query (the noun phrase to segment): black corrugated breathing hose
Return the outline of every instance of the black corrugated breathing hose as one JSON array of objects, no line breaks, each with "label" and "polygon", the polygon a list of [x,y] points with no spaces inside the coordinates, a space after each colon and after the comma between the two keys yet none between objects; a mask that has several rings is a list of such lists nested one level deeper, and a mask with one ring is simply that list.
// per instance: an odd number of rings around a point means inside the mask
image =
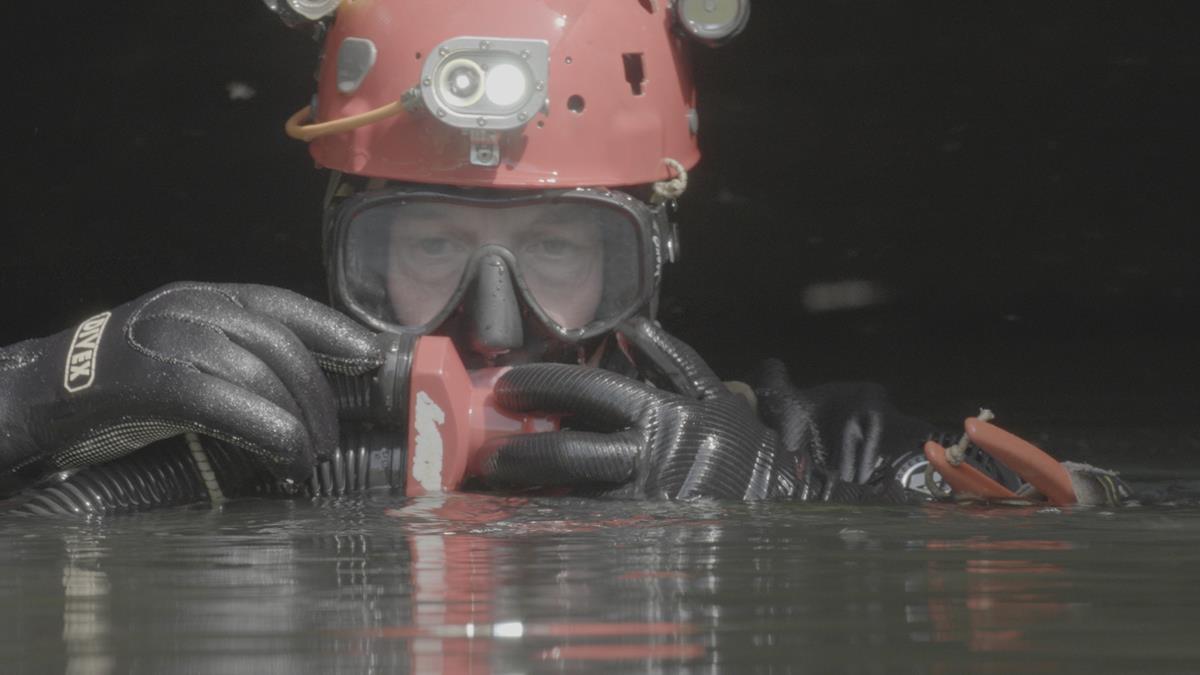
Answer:
[{"label": "black corrugated breathing hose", "polygon": [[[157,442],[119,459],[59,475],[0,504],[0,510],[25,514],[86,516],[206,503],[215,504],[227,498],[255,496],[340,496],[377,488],[404,487],[406,475],[403,420],[394,413],[406,403],[392,400],[394,386],[390,383],[386,394],[380,394],[380,377],[356,377],[332,374],[328,376],[343,419],[339,446],[328,460],[319,463],[305,486],[288,486],[268,474],[248,453],[210,438],[197,438],[193,433]],[[383,371],[391,378],[407,378],[407,354],[399,353]],[[380,411],[378,400],[388,399],[388,410]]]}]

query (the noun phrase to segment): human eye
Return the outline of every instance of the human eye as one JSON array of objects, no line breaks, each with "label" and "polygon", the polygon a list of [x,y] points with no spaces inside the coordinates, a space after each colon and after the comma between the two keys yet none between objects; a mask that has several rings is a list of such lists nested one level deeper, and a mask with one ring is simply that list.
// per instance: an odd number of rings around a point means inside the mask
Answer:
[{"label": "human eye", "polygon": [[448,231],[431,229],[424,231],[414,231],[393,241],[395,261],[399,266],[398,270],[413,279],[422,283],[444,283],[459,274],[471,252],[468,244]]},{"label": "human eye", "polygon": [[442,258],[451,256],[462,248],[461,243],[448,237],[440,236],[429,236],[414,239],[410,245],[414,253],[430,258]]},{"label": "human eye", "polygon": [[560,261],[581,255],[584,249],[577,243],[567,238],[561,237],[544,237],[527,244],[526,251],[530,254],[542,259]]},{"label": "human eye", "polygon": [[553,234],[547,234],[529,239],[521,248],[520,263],[529,278],[536,278],[548,283],[567,283],[574,279],[585,275],[600,256],[597,247],[571,236],[564,236]]},{"label": "human eye", "polygon": [[471,254],[469,248],[465,242],[451,236],[430,234],[406,239],[402,244],[401,254],[409,266],[432,273],[445,268],[456,268]]},{"label": "human eye", "polygon": [[441,223],[426,222],[418,220],[407,225],[402,231],[398,232],[397,242],[403,255],[419,263],[432,264],[464,254],[468,247],[463,235],[454,228]]}]

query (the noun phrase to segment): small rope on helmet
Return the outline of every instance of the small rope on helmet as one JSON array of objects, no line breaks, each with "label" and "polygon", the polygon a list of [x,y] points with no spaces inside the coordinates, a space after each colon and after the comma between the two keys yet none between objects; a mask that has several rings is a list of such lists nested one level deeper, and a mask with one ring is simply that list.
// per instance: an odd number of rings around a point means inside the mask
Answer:
[{"label": "small rope on helmet", "polygon": [[671,158],[664,158],[663,162],[677,175],[673,178],[653,183],[653,203],[658,204],[678,199],[686,191],[688,183],[688,174],[681,162]]}]

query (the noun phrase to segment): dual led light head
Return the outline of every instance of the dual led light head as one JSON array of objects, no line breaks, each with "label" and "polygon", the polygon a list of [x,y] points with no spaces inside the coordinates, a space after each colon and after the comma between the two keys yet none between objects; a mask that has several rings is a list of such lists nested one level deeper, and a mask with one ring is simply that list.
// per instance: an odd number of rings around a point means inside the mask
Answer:
[{"label": "dual led light head", "polygon": [[421,99],[432,114],[450,126],[471,130],[505,131],[521,127],[546,105],[546,94],[549,66],[549,43],[543,40],[459,37],[444,41],[424,64],[421,76]]},{"label": "dual led light head", "polygon": [[428,111],[443,123],[466,132],[470,138],[469,161],[474,166],[493,167],[500,163],[500,133],[524,127],[538,111],[548,110],[547,85],[549,70],[549,42],[541,40],[473,37],[456,37],[442,43],[423,64],[419,89],[420,98]]}]

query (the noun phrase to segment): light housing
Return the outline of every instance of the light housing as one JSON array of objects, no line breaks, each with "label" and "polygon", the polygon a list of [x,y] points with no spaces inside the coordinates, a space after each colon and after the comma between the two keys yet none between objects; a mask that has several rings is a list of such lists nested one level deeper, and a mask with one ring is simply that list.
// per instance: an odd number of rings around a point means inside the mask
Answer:
[{"label": "light housing", "polygon": [[750,12],[750,0],[678,0],[675,8],[678,20],[683,29],[695,39],[710,46],[719,46],[728,42],[742,32],[748,23]]},{"label": "light housing", "polygon": [[479,37],[456,37],[441,43],[424,62],[421,75],[422,99],[431,113],[444,123],[462,129],[504,131],[523,127],[546,103],[549,62],[549,43],[544,40],[533,40]]},{"label": "light housing", "polygon": [[337,10],[341,0],[263,0],[265,5],[282,19],[287,26],[294,27],[320,21],[330,16]]}]

